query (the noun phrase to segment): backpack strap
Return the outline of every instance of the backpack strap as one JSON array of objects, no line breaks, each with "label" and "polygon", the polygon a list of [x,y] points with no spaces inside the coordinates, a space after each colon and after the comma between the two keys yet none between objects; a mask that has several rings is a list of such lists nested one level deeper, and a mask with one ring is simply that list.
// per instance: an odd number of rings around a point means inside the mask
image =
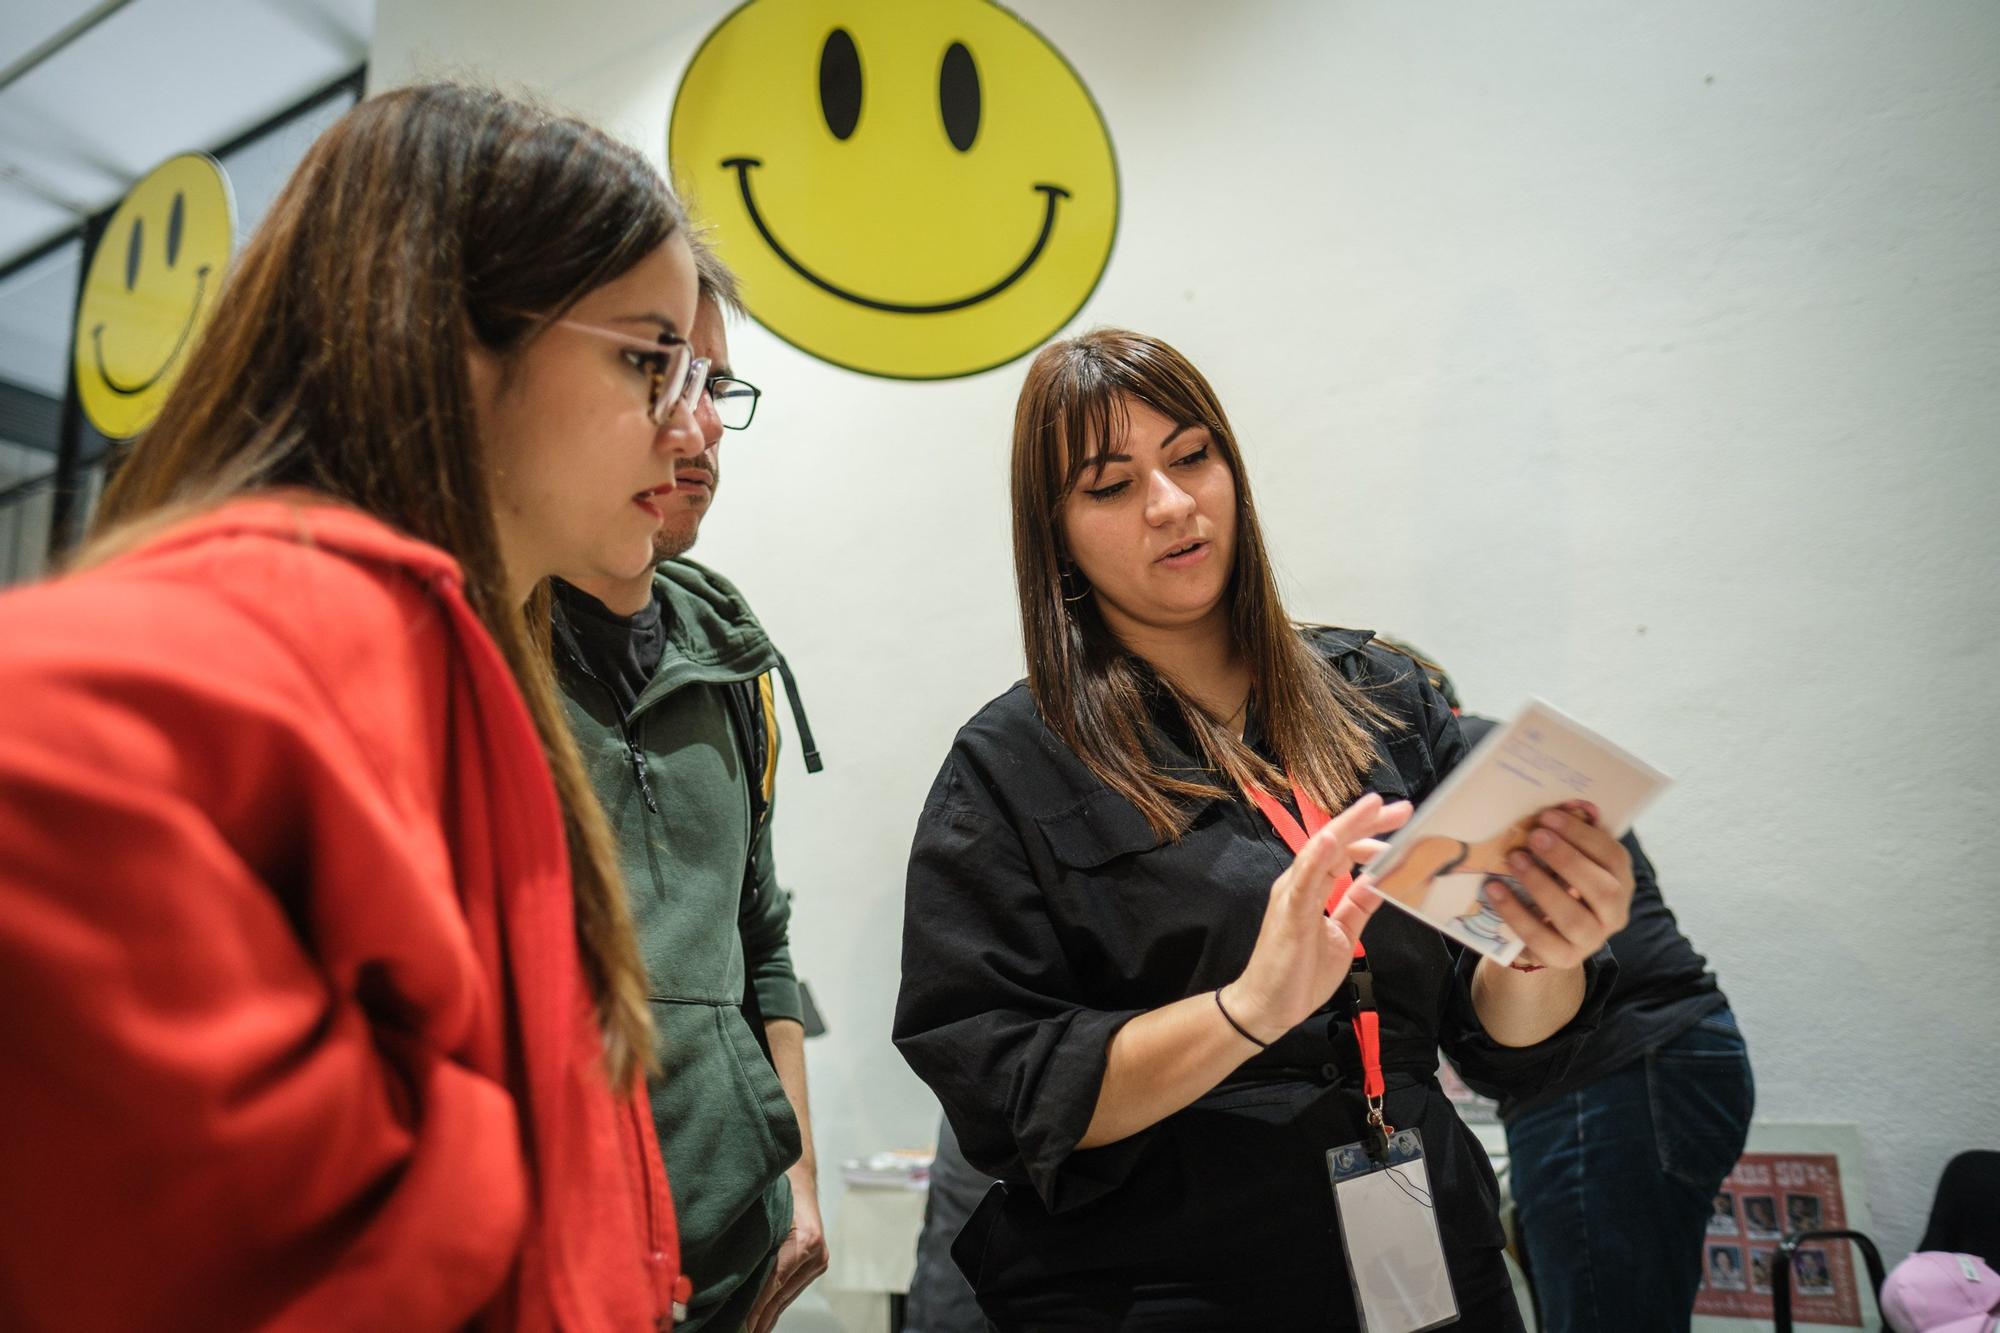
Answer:
[{"label": "backpack strap", "polygon": [[765,760],[761,773],[752,774],[753,780],[760,784],[763,806],[767,813],[774,794],[779,746],[779,733],[772,677],[768,672],[756,679],[759,717],[766,737]]},{"label": "backpack strap", "polygon": [[775,715],[770,703],[770,681],[767,673],[752,679],[732,682],[723,687],[739,744],[742,769],[748,790],[751,818],[751,842],[753,846],[767,819],[774,791],[777,753]]}]

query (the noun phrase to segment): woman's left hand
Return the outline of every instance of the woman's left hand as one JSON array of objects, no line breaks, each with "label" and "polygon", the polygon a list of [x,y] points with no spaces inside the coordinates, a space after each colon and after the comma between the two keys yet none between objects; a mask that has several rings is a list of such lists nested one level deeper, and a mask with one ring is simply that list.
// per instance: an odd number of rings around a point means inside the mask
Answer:
[{"label": "woman's left hand", "polygon": [[1630,855],[1618,840],[1596,825],[1596,809],[1583,802],[1542,811],[1529,835],[1527,848],[1508,855],[1509,872],[1531,897],[1534,908],[1525,907],[1505,885],[1490,881],[1483,890],[1488,902],[1526,944],[1530,961],[1552,968],[1577,968],[1627,923],[1635,884]]}]

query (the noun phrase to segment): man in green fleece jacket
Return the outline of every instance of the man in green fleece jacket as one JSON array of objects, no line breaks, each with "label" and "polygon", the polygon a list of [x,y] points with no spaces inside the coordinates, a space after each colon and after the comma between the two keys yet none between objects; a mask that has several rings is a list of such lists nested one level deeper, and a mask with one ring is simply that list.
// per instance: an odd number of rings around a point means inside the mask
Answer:
[{"label": "man in green fleece jacket", "polygon": [[[748,426],[758,392],[730,372],[723,309],[741,313],[732,277],[705,247],[696,247],[701,299],[689,342],[712,366],[695,412],[707,448],[677,463],[676,490],[653,497],[667,517],[655,538],[656,570],[624,584],[599,580],[556,585],[555,659],[569,717],[614,832],[651,993],[659,1072],[651,1084],[652,1110],[678,1216],[684,1269],[696,1286],[684,1330],[763,1333],[828,1263],[817,1197],[803,1054],[803,1011],[788,946],[789,899],[774,875],[768,798],[778,735],[769,709],[745,707],[780,658],[738,591],[722,577],[680,556],[692,545],[719,482],[718,452],[724,429]],[[753,758],[768,737],[769,763],[752,772]]]}]

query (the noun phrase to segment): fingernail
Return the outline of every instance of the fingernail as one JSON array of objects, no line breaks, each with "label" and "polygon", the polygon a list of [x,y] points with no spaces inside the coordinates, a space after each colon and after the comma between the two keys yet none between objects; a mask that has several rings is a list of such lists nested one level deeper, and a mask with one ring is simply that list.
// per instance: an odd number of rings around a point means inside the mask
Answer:
[{"label": "fingernail", "polygon": [[1546,830],[1538,828],[1531,833],[1529,837],[1530,844],[1540,850],[1547,850],[1553,848],[1556,842],[1555,836]]},{"label": "fingernail", "polygon": [[1532,859],[1524,852],[1517,850],[1510,853],[1508,857],[1509,864],[1517,870],[1525,871],[1533,865]]}]

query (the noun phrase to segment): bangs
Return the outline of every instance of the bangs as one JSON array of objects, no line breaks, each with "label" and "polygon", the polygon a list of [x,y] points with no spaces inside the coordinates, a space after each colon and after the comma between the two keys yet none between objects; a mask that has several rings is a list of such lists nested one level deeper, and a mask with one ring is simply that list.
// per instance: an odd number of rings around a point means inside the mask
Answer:
[{"label": "bangs", "polygon": [[1096,477],[1103,472],[1112,443],[1129,429],[1130,417],[1127,394],[1108,385],[1104,376],[1096,376],[1092,388],[1061,395],[1051,412],[1053,430],[1050,438],[1052,473],[1060,473],[1062,480],[1053,497],[1060,503],[1075,489],[1087,471]]},{"label": "bangs", "polygon": [[1070,495],[1087,472],[1099,476],[1107,465],[1104,456],[1130,427],[1130,403],[1137,402],[1167,418],[1176,427],[1199,427],[1207,431],[1234,470],[1233,438],[1212,393],[1191,366],[1177,366],[1170,360],[1147,354],[1149,348],[1120,348],[1121,355],[1108,355],[1102,346],[1069,344],[1062,364],[1048,386],[1041,420],[1048,475],[1061,478],[1052,496],[1058,502]]}]

